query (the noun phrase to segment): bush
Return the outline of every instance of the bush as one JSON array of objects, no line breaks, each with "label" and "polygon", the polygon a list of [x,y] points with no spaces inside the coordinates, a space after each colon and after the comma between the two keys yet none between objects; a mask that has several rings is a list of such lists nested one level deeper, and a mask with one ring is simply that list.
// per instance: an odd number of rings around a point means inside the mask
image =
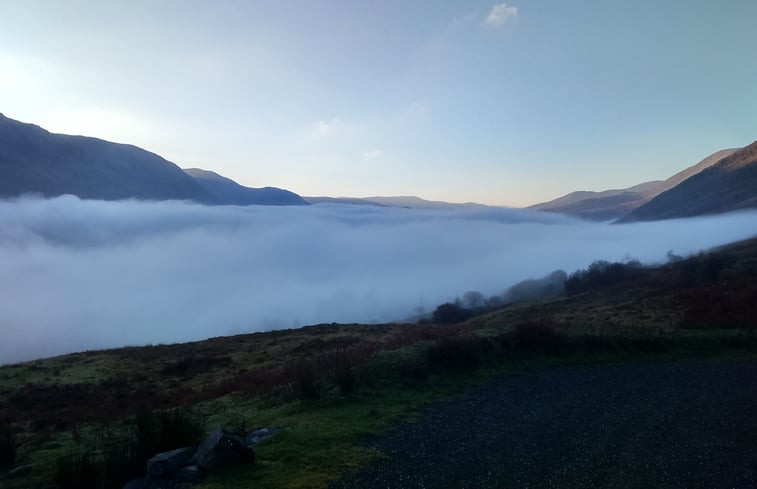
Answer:
[{"label": "bush", "polygon": [[470,310],[451,303],[446,303],[437,307],[433,313],[432,319],[434,323],[441,324],[452,324],[464,321],[474,316],[474,312]]},{"label": "bush", "polygon": [[598,288],[605,287],[639,275],[641,268],[640,263],[633,261],[626,263],[612,263],[602,260],[597,260],[584,270],[579,270],[571,274],[565,281],[564,287],[567,294],[575,294]]},{"label": "bush", "polygon": [[526,322],[517,324],[512,333],[513,340],[520,346],[526,349],[552,354],[561,352],[566,345],[567,339],[564,335],[557,331],[556,325],[550,322]]},{"label": "bush", "polygon": [[56,464],[55,484],[60,489],[76,488],[81,489],[95,488],[112,489],[120,489],[127,481],[144,474],[147,460],[158,453],[188,446],[195,446],[201,441],[203,430],[197,418],[188,409],[175,409],[166,411],[152,411],[142,410],[135,416],[133,425],[126,435],[117,435],[105,430],[101,435],[97,458],[88,453],[77,454],[60,457]]},{"label": "bush", "polygon": [[56,464],[55,483],[57,489],[99,489],[97,473],[95,468],[90,459],[90,455],[85,453],[72,456],[64,457],[58,459]]},{"label": "bush", "polygon": [[4,467],[9,468],[13,466],[15,462],[17,451],[16,443],[17,443],[14,433],[9,425],[0,426],[0,467]]},{"label": "bush", "polygon": [[226,366],[232,363],[231,358],[227,356],[220,357],[197,355],[191,355],[182,357],[175,361],[164,366],[161,371],[162,375],[190,378],[199,373],[207,371],[220,366]]},{"label": "bush", "polygon": [[353,367],[349,365],[342,365],[336,372],[334,377],[337,384],[342,395],[348,395],[353,393],[357,390],[358,382]]},{"label": "bush", "polygon": [[321,355],[318,359],[319,370],[329,375],[338,387],[341,394],[346,395],[354,393],[358,388],[359,383],[356,369],[361,362],[372,353],[366,349],[360,349],[356,348],[348,349],[343,348]]},{"label": "bush", "polygon": [[413,354],[400,360],[396,366],[396,370],[403,381],[418,381],[426,379],[428,376],[428,365],[423,357],[417,354]]},{"label": "bush", "polygon": [[202,425],[196,417],[188,408],[178,408],[165,411],[152,411],[142,410],[137,413],[135,420],[135,434],[134,438],[136,455],[145,461],[157,453],[172,450],[177,448],[196,445],[200,442],[203,435]]},{"label": "bush", "polygon": [[304,359],[296,362],[291,366],[289,374],[290,382],[295,392],[301,399],[308,400],[314,400],[320,398],[320,393],[318,389],[318,375],[316,362],[311,359]]},{"label": "bush", "polygon": [[428,359],[430,364],[445,368],[452,370],[466,370],[478,367],[481,363],[482,357],[481,339],[478,336],[467,335],[461,336],[444,338],[431,345],[427,352]]}]

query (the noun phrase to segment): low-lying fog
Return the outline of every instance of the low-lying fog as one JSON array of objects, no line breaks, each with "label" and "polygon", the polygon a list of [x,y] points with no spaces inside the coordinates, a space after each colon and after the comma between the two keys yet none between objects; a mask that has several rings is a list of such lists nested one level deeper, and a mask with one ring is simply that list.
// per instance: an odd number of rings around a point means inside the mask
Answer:
[{"label": "low-lying fog", "polygon": [[679,255],[753,236],[757,230],[757,212],[663,222],[620,225],[590,223],[532,211],[488,208],[431,211],[357,206],[322,205],[307,207],[208,207],[189,203],[117,202],[85,201],[69,196],[52,199],[24,199],[0,202],[0,364],[88,349],[185,341],[230,334],[292,327],[323,322],[381,322],[404,319],[422,308],[426,311],[471,289],[494,295],[523,279],[542,276],[559,267],[570,272],[597,259],[616,260],[632,257],[647,263],[663,261],[669,249]]}]

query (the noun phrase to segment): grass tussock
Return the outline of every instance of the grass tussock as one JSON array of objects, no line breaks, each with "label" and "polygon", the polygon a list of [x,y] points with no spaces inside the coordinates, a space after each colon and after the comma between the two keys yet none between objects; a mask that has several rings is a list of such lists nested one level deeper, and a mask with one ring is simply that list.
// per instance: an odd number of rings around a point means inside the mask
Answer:
[{"label": "grass tussock", "polygon": [[9,423],[0,424],[0,468],[9,468],[14,466],[17,453],[17,441],[15,433]]},{"label": "grass tussock", "polygon": [[54,486],[58,489],[120,489],[128,481],[144,474],[147,460],[155,454],[181,447],[198,445],[204,433],[203,425],[198,417],[188,409],[174,409],[165,411],[155,411],[143,410],[122,426],[102,429],[95,439],[80,443],[79,449],[61,455],[55,460]]}]

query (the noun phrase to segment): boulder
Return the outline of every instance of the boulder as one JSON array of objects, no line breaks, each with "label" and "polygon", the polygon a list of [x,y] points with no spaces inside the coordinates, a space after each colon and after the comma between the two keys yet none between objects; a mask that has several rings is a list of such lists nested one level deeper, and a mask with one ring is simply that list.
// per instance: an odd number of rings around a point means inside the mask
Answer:
[{"label": "boulder", "polygon": [[278,432],[278,428],[267,429],[269,428],[263,428],[255,431],[250,434],[247,438],[249,443],[254,445],[259,443],[264,440],[273,436]]},{"label": "boulder", "polygon": [[246,463],[250,463],[254,461],[254,451],[239,437],[231,434],[223,428],[219,427],[208,436],[198,448],[193,460],[195,464],[207,470],[212,471],[224,466]]},{"label": "boulder", "polygon": [[122,489],[150,489],[151,487],[149,483],[146,479],[142,478],[138,478],[130,481],[125,484]]},{"label": "boulder", "polygon": [[142,478],[135,479],[127,483],[122,489],[192,489],[192,483],[187,481],[183,481],[172,476],[172,477],[156,479]]},{"label": "boulder", "polygon": [[174,477],[181,480],[189,482],[198,482],[202,480],[206,475],[206,471],[201,467],[197,465],[189,465],[179,469],[179,470],[175,472]]},{"label": "boulder", "polygon": [[189,464],[194,454],[194,449],[187,447],[166,452],[160,453],[149,459],[147,463],[147,476],[151,479],[155,479],[165,477],[175,472],[181,468]]}]

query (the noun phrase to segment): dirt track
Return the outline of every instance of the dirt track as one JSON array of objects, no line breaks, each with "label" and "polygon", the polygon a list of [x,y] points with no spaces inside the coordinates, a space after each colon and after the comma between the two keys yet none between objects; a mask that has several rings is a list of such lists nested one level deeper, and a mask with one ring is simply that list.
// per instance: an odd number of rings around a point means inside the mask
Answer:
[{"label": "dirt track", "polygon": [[499,379],[475,390],[463,399],[438,404],[429,409],[420,422],[400,426],[381,437],[367,442],[389,456],[351,479],[332,484],[331,488],[428,488],[757,488],[757,358],[733,360],[705,359],[665,363],[567,367]]}]

